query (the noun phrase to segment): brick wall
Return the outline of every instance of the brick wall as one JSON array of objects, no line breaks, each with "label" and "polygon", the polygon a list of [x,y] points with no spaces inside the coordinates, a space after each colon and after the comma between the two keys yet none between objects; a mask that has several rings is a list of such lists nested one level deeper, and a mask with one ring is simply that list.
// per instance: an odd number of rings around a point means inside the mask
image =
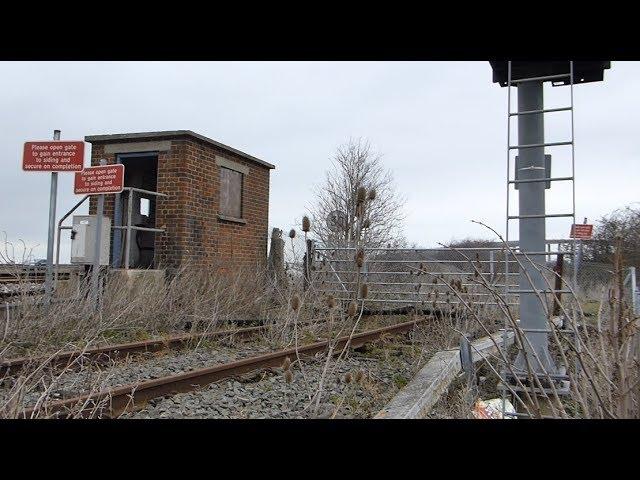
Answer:
[{"label": "brick wall", "polygon": [[[184,137],[171,140],[171,150],[158,153],[157,192],[168,194],[167,198],[159,197],[156,206],[156,226],[166,228],[166,234],[156,234],[155,249],[155,267],[174,269],[185,261],[193,265],[218,267],[224,269],[242,266],[254,268],[258,265],[266,264],[269,188],[269,169],[236,154],[190,137]],[[218,219],[220,167],[215,162],[216,155],[241,164],[249,168],[249,174],[244,176],[242,202],[243,218],[247,224],[240,224]],[[104,143],[95,142],[92,147],[92,165],[98,165],[101,158],[105,158],[109,164],[115,163],[115,154],[104,155]],[[114,194],[105,197],[105,214],[113,219],[114,207]],[[95,214],[96,201],[93,197],[90,202],[90,213]]]}]

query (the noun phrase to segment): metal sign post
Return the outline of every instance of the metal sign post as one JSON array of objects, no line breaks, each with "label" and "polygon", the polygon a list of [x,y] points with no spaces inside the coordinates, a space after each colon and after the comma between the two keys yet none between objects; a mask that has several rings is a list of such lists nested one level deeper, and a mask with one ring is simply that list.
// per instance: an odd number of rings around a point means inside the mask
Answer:
[{"label": "metal sign post", "polygon": [[98,312],[100,304],[100,276],[102,241],[102,231],[104,208],[104,200],[105,194],[119,193],[123,191],[124,178],[124,165],[120,164],[114,165],[107,165],[107,159],[100,159],[100,166],[93,167],[89,167],[75,174],[74,183],[74,193],[78,194],[97,195],[96,226],[96,238],[94,248],[93,264],[91,274],[91,296],[94,308]]},{"label": "metal sign post", "polygon": [[588,240],[592,238],[593,228],[593,224],[587,224],[587,217],[584,217],[583,224],[573,224],[571,227],[570,238],[574,239],[575,243],[577,239],[577,248],[574,260],[573,284],[575,289],[577,290],[578,284],[578,274],[583,257],[583,240]]},{"label": "metal sign post", "polygon": [[[47,249],[45,285],[45,297],[47,302],[51,301],[53,277],[53,259],[55,236],[55,222],[56,214],[57,194],[58,172],[51,172],[49,213],[48,226]],[[53,137],[54,141],[60,141],[60,130],[54,130]]]},{"label": "metal sign post", "polygon": [[83,170],[84,156],[84,141],[60,141],[60,130],[54,130],[53,141],[29,141],[24,144],[22,163],[22,170],[28,172],[51,172],[50,197],[48,227],[47,254],[45,284],[45,298],[48,303],[52,296],[53,275],[53,255],[55,239],[55,222],[57,198],[57,190],[58,172],[79,171]]},{"label": "metal sign post", "polygon": [[[99,277],[102,236],[102,230],[104,206],[104,194],[100,194],[97,199],[96,238],[91,279],[92,300],[95,311],[99,311],[100,299],[100,286]],[[101,158],[100,163],[101,166],[106,165],[106,160]]]}]

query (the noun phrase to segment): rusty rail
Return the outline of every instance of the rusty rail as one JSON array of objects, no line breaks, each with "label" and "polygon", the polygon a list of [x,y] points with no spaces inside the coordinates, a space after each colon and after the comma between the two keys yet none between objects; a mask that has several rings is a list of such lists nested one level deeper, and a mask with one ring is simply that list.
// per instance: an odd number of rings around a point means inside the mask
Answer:
[{"label": "rusty rail", "polygon": [[[165,377],[108,389],[92,394],[79,396],[50,403],[40,408],[47,414],[60,413],[74,407],[82,407],[79,413],[83,416],[89,415],[96,407],[101,408],[103,403],[109,413],[105,416],[116,417],[125,412],[142,407],[147,401],[158,397],[191,391],[201,386],[260,369],[282,365],[285,359],[296,355],[309,356],[325,350],[329,344],[328,340],[299,347],[286,349],[228,363]],[[338,339],[335,350],[336,354],[346,346],[355,348],[379,339],[385,335],[395,335],[408,332],[417,324],[427,321],[423,318],[407,322],[360,333],[350,337],[346,336]],[[24,417],[30,418],[36,409],[32,407],[24,411]]]},{"label": "rusty rail", "polygon": [[0,375],[13,375],[20,372],[29,365],[39,365],[45,363],[50,364],[55,367],[70,367],[74,361],[80,357],[89,361],[97,362],[125,357],[132,354],[146,352],[152,352],[183,347],[192,342],[214,338],[234,335],[243,336],[251,335],[266,328],[265,326],[258,326],[232,330],[221,330],[207,333],[178,335],[161,339],[126,343],[82,350],[63,352],[50,356],[28,357],[20,357],[0,362]]},{"label": "rusty rail", "polygon": [[[44,283],[46,267],[40,266],[17,264],[2,264],[0,267],[0,284],[38,283]],[[61,270],[60,273],[60,280],[68,280],[72,274],[81,270],[77,265],[60,265]]]}]

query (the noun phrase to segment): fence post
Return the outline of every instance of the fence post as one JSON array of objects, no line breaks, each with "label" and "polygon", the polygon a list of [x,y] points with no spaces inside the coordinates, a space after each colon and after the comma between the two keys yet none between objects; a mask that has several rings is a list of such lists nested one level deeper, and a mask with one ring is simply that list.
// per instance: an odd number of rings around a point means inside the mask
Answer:
[{"label": "fence post", "polygon": [[554,293],[554,305],[552,315],[555,316],[559,316],[560,312],[561,300],[562,281],[563,273],[564,258],[564,254],[558,252],[557,257],[556,264],[553,270],[556,273],[554,289],[556,290]]},{"label": "fence post", "polygon": [[582,250],[582,243],[579,239],[577,243],[578,248],[576,248],[576,242],[574,238],[574,245],[573,252],[574,256],[573,260],[574,266],[573,277],[573,283],[574,283],[573,287],[576,294],[578,290],[578,275],[580,267],[581,262]]},{"label": "fence post", "polygon": [[284,282],[285,278],[285,269],[284,246],[285,242],[282,238],[282,230],[277,228],[273,228],[271,236],[271,244],[268,259],[268,267],[270,276],[272,277],[277,284]]},{"label": "fence post", "polygon": [[629,267],[630,273],[630,278],[631,286],[632,306],[634,314],[640,314],[640,308],[639,301],[640,293],[637,289],[636,268],[634,265],[633,267]]},{"label": "fence post", "polygon": [[307,239],[306,242],[306,252],[304,256],[303,263],[303,270],[304,280],[303,287],[306,292],[311,282],[311,274],[314,252],[314,245],[313,240]]}]

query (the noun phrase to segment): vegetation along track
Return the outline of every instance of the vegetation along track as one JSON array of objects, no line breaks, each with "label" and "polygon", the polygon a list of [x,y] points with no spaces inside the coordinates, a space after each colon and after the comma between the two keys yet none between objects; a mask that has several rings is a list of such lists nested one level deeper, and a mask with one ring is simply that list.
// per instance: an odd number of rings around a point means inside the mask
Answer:
[{"label": "vegetation along track", "polygon": [[[104,416],[116,417],[125,412],[139,408],[151,399],[167,395],[191,391],[202,386],[228,378],[265,368],[282,365],[287,357],[304,356],[312,356],[327,349],[330,341],[322,341],[295,348],[289,348],[232,362],[142,382],[104,390],[93,394],[83,395],[50,403],[45,406],[46,414],[64,415],[64,412],[75,407],[81,406],[80,415],[88,415],[95,411],[97,406],[103,405],[106,410]],[[386,335],[396,335],[411,331],[417,323],[426,322],[426,317],[411,321],[367,331],[338,339],[334,351],[337,355],[345,347],[356,348],[377,340]],[[30,417],[35,413],[35,407],[24,410],[23,416]]]}]

